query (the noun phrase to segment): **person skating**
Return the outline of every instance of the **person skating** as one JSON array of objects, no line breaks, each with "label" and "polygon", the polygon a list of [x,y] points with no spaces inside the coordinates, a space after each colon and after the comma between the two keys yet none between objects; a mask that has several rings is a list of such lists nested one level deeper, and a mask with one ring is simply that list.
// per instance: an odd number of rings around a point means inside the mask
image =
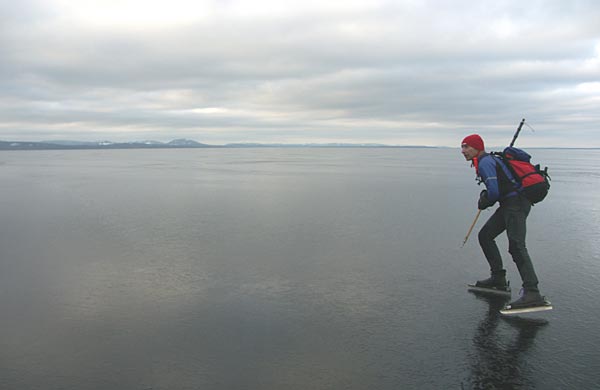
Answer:
[{"label": "person skating", "polygon": [[479,135],[473,134],[464,138],[461,144],[461,152],[467,161],[471,161],[476,170],[476,174],[487,189],[481,191],[478,203],[478,209],[484,210],[499,202],[499,207],[483,226],[478,235],[479,243],[490,266],[491,276],[486,279],[477,281],[475,287],[510,293],[501,255],[495,241],[497,236],[506,231],[509,243],[509,252],[518,269],[522,282],[522,293],[521,297],[507,305],[506,309],[515,310],[539,307],[550,305],[541,295],[538,286],[539,282],[526,246],[526,220],[531,208],[531,203],[519,193],[511,181],[512,175],[506,166],[498,159],[485,151],[484,141]]}]

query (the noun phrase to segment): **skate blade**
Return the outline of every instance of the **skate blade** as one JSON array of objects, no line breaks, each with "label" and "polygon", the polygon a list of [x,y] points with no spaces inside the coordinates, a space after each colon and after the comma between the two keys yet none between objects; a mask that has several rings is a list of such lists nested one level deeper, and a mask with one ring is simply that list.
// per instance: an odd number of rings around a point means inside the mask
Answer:
[{"label": "skate blade", "polygon": [[502,290],[479,287],[469,284],[467,286],[469,291],[478,292],[497,295],[504,296],[511,296],[511,292],[510,288],[507,290]]},{"label": "skate blade", "polygon": [[512,315],[538,312],[552,310],[553,306],[549,303],[547,305],[531,307],[514,309],[507,308],[500,310],[500,313],[504,315]]}]

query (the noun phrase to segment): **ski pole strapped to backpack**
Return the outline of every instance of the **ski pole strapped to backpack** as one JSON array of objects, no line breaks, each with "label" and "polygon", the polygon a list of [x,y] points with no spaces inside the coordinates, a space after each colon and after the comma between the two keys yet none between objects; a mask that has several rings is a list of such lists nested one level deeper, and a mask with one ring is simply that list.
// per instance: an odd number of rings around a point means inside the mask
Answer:
[{"label": "ski pole strapped to backpack", "polygon": [[499,157],[512,174],[514,179],[513,183],[517,191],[523,195],[533,204],[541,202],[547,196],[550,186],[550,179],[547,166],[542,170],[539,164],[535,165],[531,164],[531,156],[526,152],[521,149],[515,147],[509,146],[501,152],[492,152],[493,155]]}]

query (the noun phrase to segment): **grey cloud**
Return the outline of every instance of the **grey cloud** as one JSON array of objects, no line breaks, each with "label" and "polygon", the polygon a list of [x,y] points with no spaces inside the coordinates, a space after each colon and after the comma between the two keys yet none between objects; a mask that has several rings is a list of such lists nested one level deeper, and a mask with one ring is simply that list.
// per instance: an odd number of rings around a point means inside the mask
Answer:
[{"label": "grey cloud", "polygon": [[[284,141],[293,138],[307,137],[361,139],[380,136],[400,142],[406,138],[435,143],[444,127],[514,126],[515,117],[528,116],[551,132],[572,117],[589,118],[576,124],[583,132],[592,130],[598,122],[592,102],[597,101],[600,76],[600,5],[587,1],[555,2],[532,4],[517,2],[474,4],[470,2],[421,2],[417,3],[385,2],[361,12],[318,10],[283,17],[237,18],[221,13],[201,23],[158,29],[143,30],[118,26],[111,28],[56,23],[51,9],[40,8],[41,3],[27,2],[18,11],[15,5],[3,4],[0,77],[0,112],[5,123],[0,129],[0,140],[9,132],[1,129],[39,127],[42,136],[44,124],[82,125],[81,138],[87,138],[86,132],[106,128],[111,136],[127,126],[151,129],[156,136],[163,127],[167,138],[178,132],[202,137],[204,131],[230,141],[233,136],[254,140]],[[227,108],[219,113],[193,110],[212,107]],[[360,135],[351,123],[372,127]],[[439,127],[407,127],[436,122]]]}]

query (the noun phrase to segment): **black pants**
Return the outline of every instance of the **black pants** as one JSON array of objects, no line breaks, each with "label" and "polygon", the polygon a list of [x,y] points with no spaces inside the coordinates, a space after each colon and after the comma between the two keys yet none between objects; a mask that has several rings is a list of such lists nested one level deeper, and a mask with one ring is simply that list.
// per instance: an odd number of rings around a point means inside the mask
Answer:
[{"label": "black pants", "polygon": [[538,291],[538,280],[532,263],[526,247],[526,220],[531,208],[530,202],[522,196],[515,196],[502,201],[499,208],[495,212],[487,221],[480,231],[478,236],[481,247],[493,273],[497,273],[503,270],[503,263],[495,238],[506,230],[509,242],[509,252],[512,256],[513,260],[516,264],[523,283],[523,288],[527,291]]}]

